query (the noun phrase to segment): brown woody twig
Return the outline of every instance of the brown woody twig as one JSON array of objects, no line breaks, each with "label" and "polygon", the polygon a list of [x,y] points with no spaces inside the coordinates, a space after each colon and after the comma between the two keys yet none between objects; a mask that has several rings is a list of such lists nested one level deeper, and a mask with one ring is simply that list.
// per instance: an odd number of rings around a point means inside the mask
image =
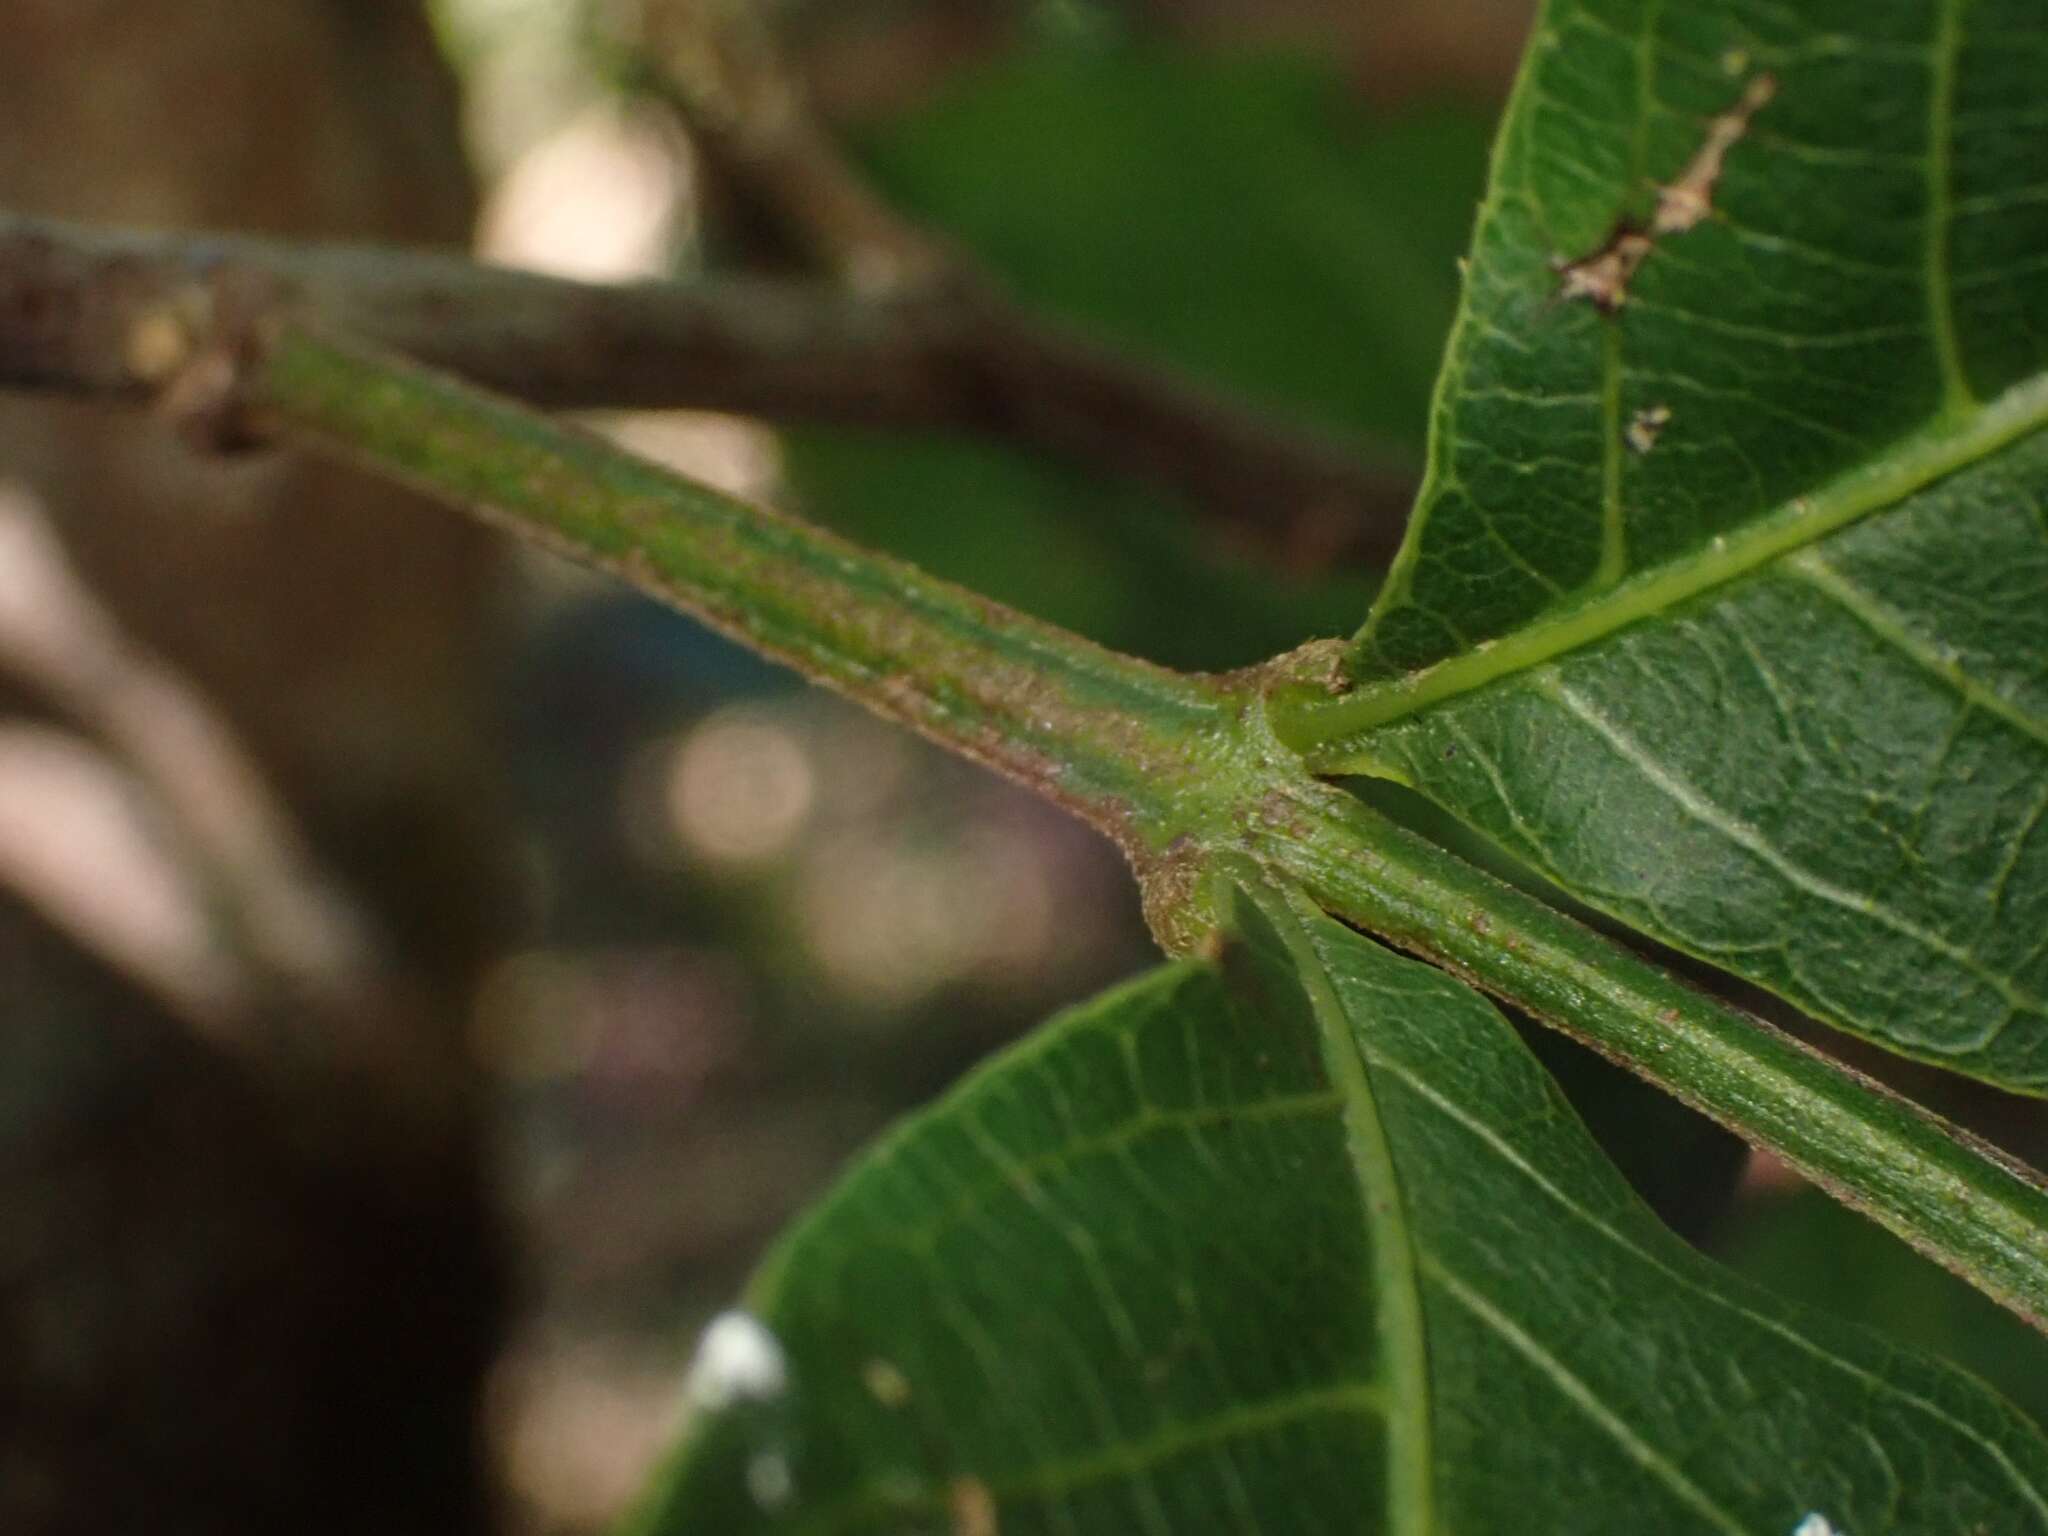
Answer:
[{"label": "brown woody twig", "polygon": [[698,407],[789,420],[978,432],[1171,487],[1228,520],[1299,553],[1303,529],[1317,530],[1315,552],[1370,558],[1390,550],[1408,480],[1364,467],[1349,449],[953,288],[916,288],[870,297],[811,282],[747,278],[605,287],[478,265],[451,254],[207,236],[120,232],[0,214],[0,386],[151,399],[199,338],[223,334],[222,313],[304,312],[333,328],[551,407]]},{"label": "brown woody twig", "polygon": [[754,0],[644,0],[640,49],[655,67],[640,71],[644,90],[677,112],[703,160],[790,250],[857,293],[889,297],[945,316],[959,410],[970,414],[947,423],[1008,436],[1182,491],[1222,530],[1304,568],[1347,561],[1382,563],[1394,553],[1412,488],[1411,477],[1369,470],[1338,444],[1231,403],[1189,381],[1143,367],[1055,327],[1016,304],[966,250],[890,205],[812,111],[804,81],[784,57]]}]

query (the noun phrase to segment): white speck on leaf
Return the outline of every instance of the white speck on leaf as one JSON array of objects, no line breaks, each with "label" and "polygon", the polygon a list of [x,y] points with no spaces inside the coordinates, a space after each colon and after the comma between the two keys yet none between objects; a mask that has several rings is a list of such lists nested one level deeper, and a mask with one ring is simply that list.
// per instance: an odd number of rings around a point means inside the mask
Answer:
[{"label": "white speck on leaf", "polygon": [[751,1314],[736,1310],[719,1314],[705,1330],[688,1373],[686,1390],[697,1407],[716,1412],[742,1402],[764,1402],[782,1395],[789,1385],[786,1354],[772,1332]]},{"label": "white speck on leaf", "polygon": [[1793,1529],[1789,1536],[1847,1536],[1844,1532],[1838,1530],[1826,1516],[1817,1511],[1807,1513]]},{"label": "white speck on leaf", "polygon": [[1654,447],[1663,429],[1670,421],[1672,413],[1668,405],[1658,404],[1635,412],[1625,431],[1625,438],[1629,447],[1638,454],[1646,454]]}]

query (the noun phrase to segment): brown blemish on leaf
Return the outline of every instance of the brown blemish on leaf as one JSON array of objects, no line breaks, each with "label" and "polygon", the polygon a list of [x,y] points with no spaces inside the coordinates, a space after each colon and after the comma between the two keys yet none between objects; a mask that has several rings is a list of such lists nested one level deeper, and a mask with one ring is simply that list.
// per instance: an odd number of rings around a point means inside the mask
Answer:
[{"label": "brown blemish on leaf", "polygon": [[1660,190],[1657,208],[1650,227],[1654,236],[1683,233],[1699,224],[1712,211],[1711,193],[1721,174],[1728,151],[1747,133],[1752,117],[1774,97],[1777,88],[1775,77],[1767,73],[1753,77],[1736,103],[1710,121],[1705,139],[1681,175]]},{"label": "brown blemish on leaf", "polygon": [[1618,312],[1627,302],[1630,283],[1661,237],[1686,233],[1712,213],[1712,195],[1730,150],[1745,136],[1754,115],[1776,95],[1776,77],[1759,73],[1730,108],[1710,120],[1703,142],[1677,178],[1658,188],[1656,206],[1647,228],[1632,218],[1621,218],[1600,246],[1585,256],[1557,264],[1559,300],[1585,299],[1605,315]]},{"label": "brown blemish on leaf", "polygon": [[1637,454],[1647,454],[1655,445],[1663,429],[1670,421],[1672,413],[1668,406],[1660,403],[1635,412],[1624,432],[1627,445]]},{"label": "brown blemish on leaf", "polygon": [[1560,265],[1558,297],[1566,301],[1584,298],[1603,313],[1616,313],[1626,302],[1629,284],[1638,268],[1654,247],[1653,238],[1626,221],[1619,223],[1602,246],[1587,256]]}]

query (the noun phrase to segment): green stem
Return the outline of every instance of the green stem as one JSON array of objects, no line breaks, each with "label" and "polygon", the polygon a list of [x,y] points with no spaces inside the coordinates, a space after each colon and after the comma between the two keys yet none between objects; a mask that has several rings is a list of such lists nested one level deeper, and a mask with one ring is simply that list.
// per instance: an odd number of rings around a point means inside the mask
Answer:
[{"label": "green stem", "polygon": [[808,525],[682,479],[580,430],[422,367],[288,324],[267,344],[247,383],[248,406],[259,421],[463,506],[619,576],[747,645],[1060,801],[1118,841],[1144,870],[1184,829],[1181,798],[1205,781],[1203,754],[1226,710],[1220,687],[1118,654]]},{"label": "green stem", "polygon": [[1851,470],[1679,561],[1653,566],[1615,584],[1599,586],[1508,634],[1416,671],[1359,684],[1334,694],[1326,687],[1301,687],[1276,696],[1271,705],[1274,728],[1320,772],[1358,772],[1366,736],[1379,726],[1549,661],[1764,567],[1767,563],[1805,547],[2048,424],[2048,375],[2029,377],[1986,405],[1962,407],[1940,416],[1872,464]]},{"label": "green stem", "polygon": [[[2033,1177],[1913,1106],[1753,1019],[1706,998],[1534,899],[1470,868],[1312,776],[1274,733],[1257,695],[1266,678],[1195,679],[1116,654],[809,526],[694,485],[575,430],[437,374],[287,326],[253,363],[246,396],[260,419],[609,569],[768,655],[1058,799],[1119,841],[1138,867],[1156,930],[1172,948],[1192,945],[1204,925],[1201,871],[1223,853],[1247,852],[1337,915],[1423,956],[1597,1048],[1785,1160],[2037,1325],[2048,1323],[2048,1196]],[[1304,659],[1286,658],[1271,670],[1276,681]]]},{"label": "green stem", "polygon": [[1250,849],[1264,864],[1290,877],[1331,913],[1430,960],[1616,1060],[1757,1145],[1768,1147],[1808,1177],[2039,1327],[2048,1328],[2048,1195],[2037,1175],[1861,1075],[1828,1060],[1785,1033],[1705,996],[1559,912],[1481,872],[1326,785],[1291,796],[1285,822],[1255,827]]}]

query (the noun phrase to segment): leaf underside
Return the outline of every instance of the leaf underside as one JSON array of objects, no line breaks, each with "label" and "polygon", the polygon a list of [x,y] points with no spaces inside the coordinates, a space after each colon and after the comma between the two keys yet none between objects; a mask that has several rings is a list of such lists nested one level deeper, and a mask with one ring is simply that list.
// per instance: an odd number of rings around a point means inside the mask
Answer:
[{"label": "leaf underside", "polygon": [[[2015,1087],[2048,1090],[2048,437],[2048,49],[2039,0],[1870,7],[1865,0],[1550,0],[1504,130],[1433,423],[1430,476],[1405,552],[1350,656],[1355,678],[1313,760],[1408,781],[1576,894],[1872,1039]],[[1235,1533],[2048,1532],[2048,1442],[1996,1394],[1950,1368],[1756,1291],[1671,1238],[1640,1205],[1502,1018],[1479,996],[1254,878],[1232,896],[1223,960],[1170,966],[1056,1021],[875,1149],[776,1251],[747,1298],[788,1358],[772,1392],[700,1412],[639,1521],[644,1532]],[[1689,183],[1702,217],[1626,248]],[[1581,278],[1619,275],[1593,304]]]},{"label": "leaf underside", "polygon": [[[1584,899],[1878,1043],[2020,1090],[2048,1092],[2048,454],[2034,433],[2048,417],[2048,21],[2037,0],[1948,0],[1917,6],[1682,0],[1555,0],[1545,8],[1502,139],[1436,411],[1430,478],[1394,576],[1353,648],[1355,729],[1328,753],[1328,763],[1408,781]],[[1642,228],[1757,80],[1775,90],[1728,138],[1701,222],[1654,238],[1611,310],[1562,289],[1554,264],[1600,253],[1627,220]]]},{"label": "leaf underside", "polygon": [[786,1393],[701,1417],[639,1525],[646,1532],[1237,1532],[1788,1532],[1813,1513],[1854,1534],[2048,1531],[2048,1447],[2015,1410],[1960,1373],[1779,1302],[1716,1269],[1661,1229],[1614,1172],[1504,1020],[1465,987],[1264,889],[1235,903],[1239,933],[1221,965],[1173,965],[1056,1021],[877,1148],[777,1251],[748,1299],[789,1355]]}]

